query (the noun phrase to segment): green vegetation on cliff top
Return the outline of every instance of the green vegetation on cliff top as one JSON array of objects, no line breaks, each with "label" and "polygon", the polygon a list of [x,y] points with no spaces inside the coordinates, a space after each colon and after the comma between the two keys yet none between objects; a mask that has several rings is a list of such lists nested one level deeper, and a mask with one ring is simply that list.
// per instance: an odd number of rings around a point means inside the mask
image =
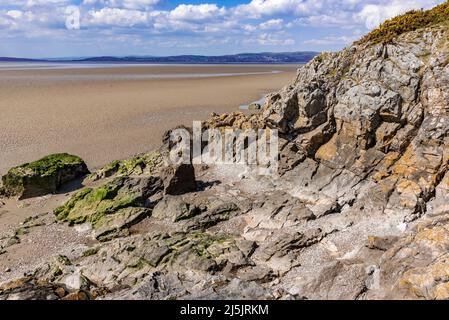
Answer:
[{"label": "green vegetation on cliff top", "polygon": [[355,43],[358,44],[362,44],[370,42],[377,44],[378,43],[388,43],[398,36],[404,33],[444,23],[449,23],[449,1],[448,1],[427,11],[421,10],[414,10],[386,21],[376,29],[371,32]]}]

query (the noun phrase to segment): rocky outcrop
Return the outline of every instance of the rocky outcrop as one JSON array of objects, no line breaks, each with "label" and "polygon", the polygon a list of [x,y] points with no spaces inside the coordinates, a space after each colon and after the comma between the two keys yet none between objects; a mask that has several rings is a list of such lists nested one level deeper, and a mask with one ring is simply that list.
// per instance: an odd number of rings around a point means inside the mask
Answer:
[{"label": "rocky outcrop", "polygon": [[[49,261],[32,272],[22,286],[0,287],[0,297],[54,297],[57,289],[67,295],[117,299],[448,299],[449,190],[449,30],[444,22],[413,26],[410,32],[400,32],[405,28],[383,29],[379,37],[367,37],[338,53],[324,53],[300,68],[296,79],[279,92],[271,94],[261,113],[251,114],[212,115],[203,128],[274,128],[280,132],[280,176],[260,177],[243,167],[220,165],[166,167],[153,155],[123,161],[100,171],[95,176],[103,186],[82,190],[55,212],[59,219],[73,223],[90,223],[99,239],[109,241],[96,243],[68,258]],[[166,134],[161,154],[172,148]],[[447,3],[438,9],[438,17],[449,7]]]},{"label": "rocky outcrop", "polygon": [[[295,82],[280,93],[272,96],[263,113],[265,121],[285,133],[287,140],[282,152],[287,153],[288,159],[313,159],[313,166],[317,166],[317,174],[328,168],[338,172],[338,179],[352,183],[356,188],[347,189],[352,195],[350,201],[355,201],[357,191],[361,186],[360,181],[372,180],[379,187],[387,200],[384,204],[384,212],[402,210],[411,216],[425,213],[426,203],[435,194],[435,189],[447,171],[449,162],[448,145],[449,118],[448,109],[448,32],[446,27],[435,27],[402,35],[392,43],[372,45],[368,44],[355,45],[339,53],[322,55],[301,69]],[[320,190],[319,186],[314,187],[312,182],[308,189]],[[341,200],[341,192],[337,195]]]},{"label": "rocky outcrop", "polygon": [[[106,241],[118,236],[128,236],[128,228],[150,215],[153,208],[165,195],[179,195],[196,190],[196,183],[194,169],[191,164],[165,165],[163,159],[154,160],[161,157],[159,153],[140,156],[114,164],[115,172],[108,169],[111,165],[99,170],[93,177],[99,177],[107,173],[108,176],[115,174],[116,178],[96,188],[86,188],[74,194],[68,202],[54,210],[57,220],[68,222],[72,225],[89,223],[94,230],[94,237],[101,241]],[[147,163],[140,159],[150,159]]]},{"label": "rocky outcrop", "polygon": [[64,184],[81,177],[89,173],[87,166],[81,158],[67,154],[55,154],[43,158],[35,162],[29,163],[10,169],[6,175],[2,177],[3,187],[3,192],[8,196],[23,199],[55,193]]}]

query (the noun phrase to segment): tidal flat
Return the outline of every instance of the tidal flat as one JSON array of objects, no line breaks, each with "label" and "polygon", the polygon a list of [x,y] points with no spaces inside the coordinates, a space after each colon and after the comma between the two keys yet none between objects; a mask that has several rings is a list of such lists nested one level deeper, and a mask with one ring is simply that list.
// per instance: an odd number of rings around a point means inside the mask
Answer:
[{"label": "tidal flat", "polygon": [[298,65],[107,65],[1,63],[0,71],[0,174],[4,174],[10,167],[39,158],[48,154],[66,152],[81,156],[92,169],[116,159],[121,159],[157,148],[164,131],[181,124],[191,125],[192,121],[207,119],[212,112],[221,113],[239,111],[239,106],[259,100],[261,96],[279,89],[294,78]]}]

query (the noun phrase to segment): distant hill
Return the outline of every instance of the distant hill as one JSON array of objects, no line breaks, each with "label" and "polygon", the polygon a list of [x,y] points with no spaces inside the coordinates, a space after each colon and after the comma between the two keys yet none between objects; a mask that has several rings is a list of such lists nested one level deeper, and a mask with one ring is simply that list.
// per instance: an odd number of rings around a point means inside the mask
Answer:
[{"label": "distant hill", "polygon": [[5,57],[0,57],[0,62],[38,62],[43,60],[29,59],[23,58]]},{"label": "distant hill", "polygon": [[152,56],[127,56],[123,57],[109,56],[92,57],[72,59],[63,58],[59,59],[26,59],[18,58],[0,57],[0,61],[7,62],[93,62],[104,63],[108,62],[121,63],[165,63],[169,64],[174,63],[197,64],[236,64],[243,63],[266,64],[299,63],[307,63],[320,53],[308,51],[306,52],[267,53],[246,53],[231,55],[214,56],[188,55],[160,57]]}]

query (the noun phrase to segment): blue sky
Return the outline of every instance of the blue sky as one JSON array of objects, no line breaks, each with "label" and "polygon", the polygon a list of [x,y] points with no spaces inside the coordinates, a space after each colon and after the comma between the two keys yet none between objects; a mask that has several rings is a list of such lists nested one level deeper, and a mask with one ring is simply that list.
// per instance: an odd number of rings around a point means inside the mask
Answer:
[{"label": "blue sky", "polygon": [[333,51],[343,48],[388,18],[412,9],[429,8],[445,1],[442,0],[235,0],[45,0],[0,0],[0,56],[33,57],[66,57],[110,55],[162,55],[195,54],[215,55],[245,52],[282,51]]}]

